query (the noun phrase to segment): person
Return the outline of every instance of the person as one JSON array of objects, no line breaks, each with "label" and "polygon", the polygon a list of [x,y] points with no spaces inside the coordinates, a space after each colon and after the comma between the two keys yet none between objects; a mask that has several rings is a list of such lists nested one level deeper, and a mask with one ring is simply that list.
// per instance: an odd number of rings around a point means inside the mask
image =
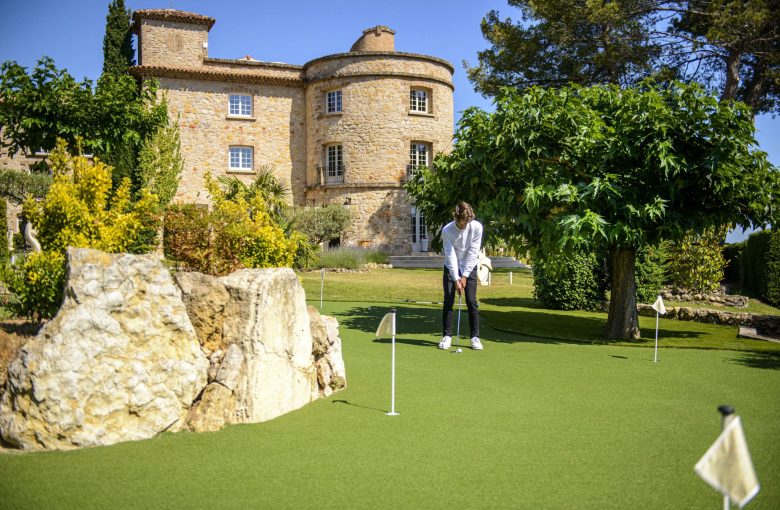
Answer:
[{"label": "person", "polygon": [[441,349],[450,349],[452,341],[453,306],[456,292],[460,296],[465,293],[469,319],[471,346],[473,350],[483,350],[479,337],[479,317],[476,298],[478,273],[478,257],[482,242],[483,226],[475,217],[472,207],[467,202],[458,202],[453,211],[454,221],[447,224],[442,231],[444,260],[443,283],[444,294],[443,315],[443,338],[437,346]]}]

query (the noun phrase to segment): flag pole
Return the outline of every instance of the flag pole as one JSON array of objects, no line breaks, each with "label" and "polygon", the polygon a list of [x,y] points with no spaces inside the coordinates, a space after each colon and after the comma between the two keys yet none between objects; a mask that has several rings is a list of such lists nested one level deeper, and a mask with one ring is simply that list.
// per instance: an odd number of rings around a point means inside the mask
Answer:
[{"label": "flag pole", "polygon": [[[732,406],[728,405],[719,405],[718,410],[721,414],[721,430],[723,430],[733,417],[735,410]],[[730,499],[728,495],[724,493],[723,500],[723,510],[730,510]]]},{"label": "flag pole", "polygon": [[321,289],[320,306],[320,310],[322,310],[323,304],[324,281],[324,278],[325,268],[321,268]]},{"label": "flag pole", "polygon": [[391,374],[391,411],[385,414],[389,416],[395,416],[399,414],[395,412],[395,347],[396,325],[396,308],[391,309],[392,317],[392,351]]},{"label": "flag pole", "polygon": [[658,337],[659,317],[659,313],[657,310],[656,317],[655,339],[655,347],[654,362],[657,362],[658,346]]}]

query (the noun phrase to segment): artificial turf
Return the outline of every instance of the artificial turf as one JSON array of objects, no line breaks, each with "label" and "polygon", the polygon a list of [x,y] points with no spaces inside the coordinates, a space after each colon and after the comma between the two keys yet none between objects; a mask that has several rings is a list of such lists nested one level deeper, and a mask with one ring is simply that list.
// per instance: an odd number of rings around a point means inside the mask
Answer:
[{"label": "artificial turf", "polygon": [[323,312],[339,317],[349,388],[267,423],[230,426],[220,432],[164,434],[152,440],[67,452],[0,454],[0,508],[136,509],[341,508],[666,508],[719,509],[721,497],[694,474],[693,466],[719,433],[718,404],[729,403],[740,413],[762,489],[748,508],[780,508],[780,441],[780,361],[767,352],[661,348],[659,363],[653,363],[653,349],[528,338],[493,329],[487,316],[481,333],[486,350],[452,354],[437,349],[440,312],[436,306],[398,304],[396,417],[385,416],[390,406],[390,342],[372,338],[375,327],[391,305],[360,302],[326,302]]}]

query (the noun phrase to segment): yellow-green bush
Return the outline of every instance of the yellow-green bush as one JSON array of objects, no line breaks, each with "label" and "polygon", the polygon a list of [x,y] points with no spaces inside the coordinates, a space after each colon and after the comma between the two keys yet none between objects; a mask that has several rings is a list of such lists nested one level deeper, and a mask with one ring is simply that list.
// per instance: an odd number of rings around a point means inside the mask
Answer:
[{"label": "yellow-green bush", "polygon": [[37,238],[41,245],[42,252],[32,254],[3,273],[5,281],[17,296],[23,314],[40,319],[53,316],[61,303],[65,271],[65,252],[68,247],[92,248],[115,253],[126,252],[130,246],[137,244],[137,238],[145,225],[142,219],[153,215],[157,197],[145,192],[137,202],[130,201],[130,181],[126,179],[112,195],[111,190],[111,167],[98,161],[93,164],[85,158],[68,154],[64,143],[60,140],[51,155],[53,182],[46,195],[40,202],[30,197],[23,203],[23,212],[37,232]]},{"label": "yellow-green bush", "polygon": [[9,289],[16,296],[20,314],[34,320],[52,317],[57,311],[62,302],[65,279],[65,259],[63,254],[55,252],[34,252],[25,257],[12,266],[10,265],[4,267],[2,278]]},{"label": "yellow-green bush", "polygon": [[303,235],[294,232],[288,236],[269,214],[266,202],[259,193],[239,192],[226,193],[210,175],[206,177],[206,186],[212,199],[213,207],[209,212],[186,206],[171,206],[166,213],[164,246],[166,256],[189,269],[216,275],[228,274],[238,269],[245,268],[291,267],[301,244],[306,241]]}]

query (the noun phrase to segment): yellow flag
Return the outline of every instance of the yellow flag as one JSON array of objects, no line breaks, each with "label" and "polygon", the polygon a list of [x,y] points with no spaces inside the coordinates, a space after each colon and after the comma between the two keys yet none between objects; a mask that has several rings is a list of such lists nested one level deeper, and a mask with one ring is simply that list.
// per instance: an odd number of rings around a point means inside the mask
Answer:
[{"label": "yellow flag", "polygon": [[695,466],[695,472],[706,482],[720,492],[727,496],[741,508],[751,500],[758,492],[760,488],[752,463],[739,415],[731,419],[717,439]]},{"label": "yellow flag", "polygon": [[395,326],[394,313],[390,312],[385,315],[379,325],[376,332],[376,338],[387,338],[395,336]]}]

